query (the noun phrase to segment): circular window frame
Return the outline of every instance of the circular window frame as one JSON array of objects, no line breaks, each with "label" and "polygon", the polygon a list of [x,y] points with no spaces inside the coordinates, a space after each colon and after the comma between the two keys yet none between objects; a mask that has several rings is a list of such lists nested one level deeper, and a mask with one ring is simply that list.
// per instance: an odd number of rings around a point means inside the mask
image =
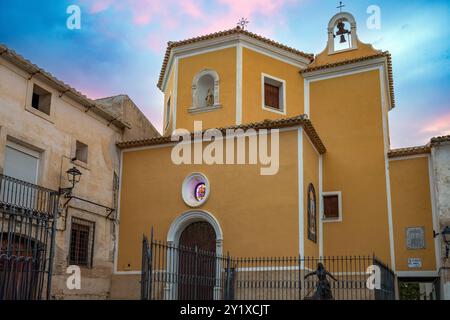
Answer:
[{"label": "circular window frame", "polygon": [[[185,178],[182,185],[182,196],[183,200],[189,207],[196,208],[201,206],[208,200],[210,193],[210,184],[208,178],[203,174],[199,172],[194,172],[196,173],[192,173]],[[204,183],[206,188],[206,192],[204,198],[200,201],[196,199],[195,194],[196,188],[200,183]]]}]

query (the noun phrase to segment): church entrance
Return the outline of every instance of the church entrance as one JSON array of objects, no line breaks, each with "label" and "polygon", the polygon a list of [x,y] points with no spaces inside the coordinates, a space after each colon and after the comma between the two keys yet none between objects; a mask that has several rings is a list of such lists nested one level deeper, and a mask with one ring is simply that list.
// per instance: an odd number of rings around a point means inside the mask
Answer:
[{"label": "church entrance", "polygon": [[178,299],[183,300],[212,300],[213,298],[216,273],[216,234],[213,227],[207,222],[194,222],[187,226],[181,234],[179,241],[179,268],[178,295]]}]

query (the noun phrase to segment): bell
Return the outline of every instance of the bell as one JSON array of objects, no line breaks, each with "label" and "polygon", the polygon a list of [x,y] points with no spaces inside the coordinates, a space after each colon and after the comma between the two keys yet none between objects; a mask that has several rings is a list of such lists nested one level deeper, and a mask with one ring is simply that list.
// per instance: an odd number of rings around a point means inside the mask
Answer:
[{"label": "bell", "polygon": [[346,43],[347,42],[344,34],[343,33],[340,37],[340,43]]}]

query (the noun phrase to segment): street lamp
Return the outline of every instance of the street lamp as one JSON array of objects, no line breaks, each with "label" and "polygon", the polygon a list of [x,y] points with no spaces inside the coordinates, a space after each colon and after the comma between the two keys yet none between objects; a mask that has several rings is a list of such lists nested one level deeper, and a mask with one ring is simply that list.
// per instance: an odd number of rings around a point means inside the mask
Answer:
[{"label": "street lamp", "polygon": [[71,187],[63,188],[59,188],[59,193],[60,195],[64,195],[67,197],[69,197],[77,182],[78,183],[79,182],[82,174],[76,167],[73,167],[66,171],[68,181],[73,185]]},{"label": "street lamp", "polygon": [[444,258],[448,258],[449,257],[450,249],[450,227],[448,226],[446,226],[442,231],[441,233],[437,233],[433,231],[434,233],[434,235],[435,239],[438,235],[441,235],[446,247],[446,257]]}]

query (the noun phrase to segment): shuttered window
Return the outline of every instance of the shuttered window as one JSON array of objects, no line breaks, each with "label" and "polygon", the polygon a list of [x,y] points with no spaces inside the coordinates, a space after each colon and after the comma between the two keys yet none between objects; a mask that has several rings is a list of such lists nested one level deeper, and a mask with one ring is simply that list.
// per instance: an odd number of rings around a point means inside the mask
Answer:
[{"label": "shuttered window", "polygon": [[337,195],[327,195],[323,197],[324,207],[324,218],[327,219],[335,219],[339,218],[339,196]]},{"label": "shuttered window", "polygon": [[280,109],[280,87],[275,86],[267,83],[264,84],[264,90],[265,104],[268,108],[269,107],[277,109]]}]

